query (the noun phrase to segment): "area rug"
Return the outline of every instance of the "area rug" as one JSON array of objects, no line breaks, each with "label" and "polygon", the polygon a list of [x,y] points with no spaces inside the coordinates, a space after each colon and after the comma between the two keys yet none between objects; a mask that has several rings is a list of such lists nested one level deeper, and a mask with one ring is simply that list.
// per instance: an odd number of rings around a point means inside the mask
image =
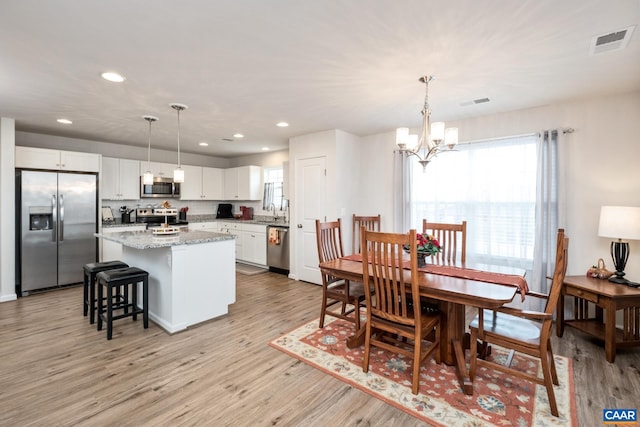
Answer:
[{"label": "area rug", "polygon": [[253,266],[245,264],[240,263],[236,263],[236,272],[245,275],[254,275],[264,273],[270,271],[267,269]]},{"label": "area rug", "polygon": [[[555,356],[560,386],[555,386],[555,391],[560,417],[551,416],[545,387],[480,366],[474,381],[474,393],[471,397],[462,393],[454,367],[443,364],[437,365],[432,357],[424,363],[420,373],[420,388],[418,396],[411,393],[412,360],[378,348],[372,348],[369,373],[362,372],[363,346],[355,349],[346,348],[345,339],[353,334],[353,324],[344,320],[327,318],[324,329],[318,329],[318,320],[312,321],[268,343],[273,347],[400,409],[425,422],[435,426],[474,426],[578,426],[574,397],[572,360],[561,356]],[[515,355],[513,365],[523,370],[534,371],[541,369],[538,360],[522,355]],[[506,350],[493,346],[491,358],[505,359],[508,354]]]}]

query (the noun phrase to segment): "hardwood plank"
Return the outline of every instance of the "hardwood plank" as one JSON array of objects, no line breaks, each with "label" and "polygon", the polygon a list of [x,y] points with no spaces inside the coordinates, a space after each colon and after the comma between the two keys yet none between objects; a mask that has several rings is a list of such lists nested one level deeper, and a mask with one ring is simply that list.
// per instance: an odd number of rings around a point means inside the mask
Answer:
[{"label": "hardwood plank", "polygon": [[[227,316],[207,322],[177,334],[169,335],[151,321],[148,330],[143,330],[141,321],[120,320],[115,323],[113,341],[107,341],[105,331],[97,332],[82,315],[82,288],[75,287],[33,295],[0,305],[0,425],[58,425],[62,426],[103,425],[249,425],[256,426],[279,425],[358,425],[417,426],[423,424],[409,415],[268,346],[269,341],[319,315],[321,287],[303,282],[296,282],[274,272],[251,276],[237,275],[237,300]],[[576,398],[580,421],[601,420],[603,407],[635,408],[640,400],[640,351],[636,349],[619,349],[614,365],[605,361],[603,345],[568,327],[562,340],[554,336],[554,351],[574,359]]]}]

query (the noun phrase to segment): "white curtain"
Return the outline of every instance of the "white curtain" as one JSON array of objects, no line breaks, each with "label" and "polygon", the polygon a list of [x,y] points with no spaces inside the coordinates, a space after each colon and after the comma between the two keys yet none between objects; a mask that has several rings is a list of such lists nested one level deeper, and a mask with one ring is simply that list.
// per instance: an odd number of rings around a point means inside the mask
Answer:
[{"label": "white curtain", "polygon": [[[558,150],[559,140],[562,136],[562,131],[552,130],[541,131],[537,144],[536,204],[534,260],[532,274],[528,282],[530,289],[544,293],[548,293],[550,282],[546,277],[553,276],[555,265],[555,259],[557,231],[559,222],[559,195]],[[530,307],[539,310],[543,308],[542,302],[536,307]]]},{"label": "white curtain", "polygon": [[[546,276],[552,273],[558,224],[558,139],[562,132],[546,131],[541,133],[503,138],[459,145],[454,152],[443,152],[431,161],[424,172],[412,156],[411,163],[415,163],[411,177],[413,190],[409,192],[411,200],[408,208],[409,226],[419,228],[423,218],[433,222],[456,222],[467,221],[467,259],[476,262],[524,268],[530,289],[540,292],[547,292]],[[526,300],[528,308],[539,309],[534,297]]]},{"label": "white curtain", "polygon": [[394,191],[393,198],[393,222],[394,232],[405,233],[410,227],[411,182],[411,163],[408,161],[406,153],[396,150],[394,153],[394,160],[393,187]]},{"label": "white curtain", "polygon": [[467,220],[467,258],[475,262],[517,267],[530,271],[533,264],[536,191],[536,134],[532,134],[459,145],[455,151],[441,153],[428,164],[424,172],[417,163],[413,173],[413,187],[410,213],[412,226],[420,228],[423,219],[433,222],[458,223]]}]

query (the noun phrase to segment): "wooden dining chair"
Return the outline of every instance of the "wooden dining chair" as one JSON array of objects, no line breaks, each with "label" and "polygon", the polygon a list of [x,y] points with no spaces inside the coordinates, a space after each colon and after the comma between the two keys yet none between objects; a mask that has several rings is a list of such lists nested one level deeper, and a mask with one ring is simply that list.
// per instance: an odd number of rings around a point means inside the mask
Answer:
[{"label": "wooden dining chair", "polygon": [[352,240],[352,254],[361,253],[360,245],[361,241],[360,231],[363,226],[370,231],[381,231],[381,215],[379,214],[376,216],[358,216],[353,213],[352,222],[353,229]]},{"label": "wooden dining chair", "polygon": [[465,220],[461,224],[439,223],[430,223],[423,219],[423,232],[432,235],[439,242],[442,248],[441,252],[435,256],[439,262],[455,263],[457,255],[460,252],[460,260],[463,264],[466,260],[466,240],[467,224]]},{"label": "wooden dining chair", "polygon": [[[551,413],[557,417],[558,411],[553,386],[559,384],[551,344],[551,331],[553,317],[561,292],[566,271],[569,238],[564,236],[564,229],[558,229],[555,268],[549,295],[529,291],[527,295],[546,299],[545,312],[537,312],[508,307],[504,307],[494,310],[480,310],[469,326],[471,334],[470,359],[470,378],[473,379],[476,373],[477,365],[484,366],[528,380],[546,387]],[[541,359],[543,378],[510,367],[515,352],[523,353]],[[501,364],[494,361],[479,359],[477,353],[477,342],[479,338],[484,345],[493,344],[511,350],[505,364]]]},{"label": "wooden dining chair", "polygon": [[[417,304],[409,304],[410,299],[419,298],[416,240],[416,230],[410,230],[409,234],[386,233],[367,231],[363,226],[361,242],[363,260],[370,259],[370,263],[362,262],[365,287],[367,314],[363,371],[368,373],[371,345],[412,358],[413,362],[412,383],[412,393],[417,395],[419,388],[419,372],[421,364],[430,354],[435,352],[436,363],[440,363],[440,313],[423,313]],[[403,264],[403,245],[410,245],[410,269],[406,270]],[[435,338],[429,345],[422,340],[435,329]]]},{"label": "wooden dining chair", "polygon": [[[341,279],[322,273],[322,299],[319,328],[323,328],[326,315],[341,318],[355,323],[356,330],[360,329],[360,308],[365,299],[364,288],[361,283],[356,283]],[[316,231],[317,247],[320,263],[336,259],[344,256],[341,228],[341,220],[337,218],[337,221],[329,222],[321,222],[316,219]],[[337,312],[327,309],[337,304],[341,304],[341,312]],[[347,305],[351,305],[354,307],[347,310]],[[353,312],[354,316],[348,316]]]}]

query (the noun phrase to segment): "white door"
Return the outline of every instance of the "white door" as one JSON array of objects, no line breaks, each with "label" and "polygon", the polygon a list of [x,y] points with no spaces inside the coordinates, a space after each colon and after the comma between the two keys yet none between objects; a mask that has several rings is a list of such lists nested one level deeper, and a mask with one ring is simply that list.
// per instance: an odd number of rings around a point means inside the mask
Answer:
[{"label": "white door", "polygon": [[325,202],[326,198],[326,158],[323,156],[306,159],[302,159],[296,162],[295,171],[296,186],[295,190],[296,234],[296,273],[299,280],[307,281],[312,283],[321,284],[321,277],[318,265],[319,261],[317,251],[315,224],[315,219],[326,220]]}]

